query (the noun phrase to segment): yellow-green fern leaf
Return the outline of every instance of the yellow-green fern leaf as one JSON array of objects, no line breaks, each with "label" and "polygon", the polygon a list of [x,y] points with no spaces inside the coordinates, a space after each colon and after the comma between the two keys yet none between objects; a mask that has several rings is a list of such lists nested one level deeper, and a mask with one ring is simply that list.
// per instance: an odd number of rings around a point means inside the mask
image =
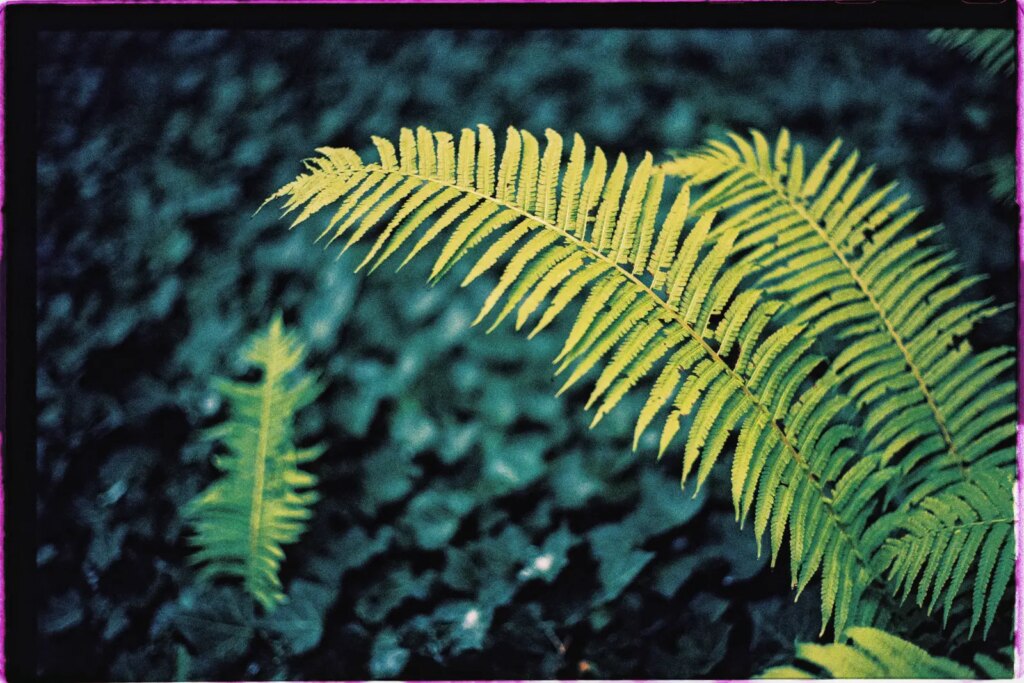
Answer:
[{"label": "yellow-green fern leaf", "polygon": [[978,672],[948,658],[933,655],[910,642],[880,629],[867,627],[849,627],[838,642],[823,645],[811,643],[797,643],[796,656],[799,662],[793,665],[772,667],[757,678],[776,679],[852,678],[859,679],[906,679],[917,678],[940,679],[944,678],[967,679],[980,677]]},{"label": "yellow-green fern leaf", "polygon": [[978,468],[970,482],[958,482],[923,500],[909,513],[900,512],[884,516],[876,522],[871,533],[888,536],[879,553],[880,566],[886,571],[893,586],[904,599],[911,597],[930,612],[942,601],[944,621],[948,619],[955,598],[963,591],[969,595],[971,608],[970,632],[981,623],[986,637],[995,617],[996,609],[1012,580],[1015,557],[1012,474],[1000,468]]},{"label": "yellow-green fern leaf", "polygon": [[315,491],[316,477],[298,466],[320,457],[321,447],[297,448],[293,442],[293,424],[295,413],[312,402],[320,392],[316,381],[300,369],[305,350],[294,334],[286,331],[278,314],[267,329],[256,334],[242,350],[242,360],[262,373],[255,384],[219,378],[214,384],[229,406],[229,419],[207,431],[207,437],[222,445],[226,452],[213,460],[222,476],[188,504],[185,512],[195,531],[192,542],[197,548],[190,561],[201,565],[200,577],[229,576],[241,579],[246,590],[268,611],[286,600],[278,574],[284,554],[282,546],[295,542],[304,531],[317,495]]},{"label": "yellow-green fern leaf", "polygon": [[694,211],[717,211],[721,214],[712,235],[730,235],[757,278],[758,286],[787,304],[789,321],[806,326],[811,337],[832,336],[841,346],[831,366],[854,405],[863,406],[868,451],[903,467],[905,488],[915,490],[908,499],[919,500],[935,486],[937,470],[959,470],[959,479],[969,480],[971,465],[981,461],[1013,466],[1014,390],[1008,371],[1013,362],[1011,349],[1003,348],[979,354],[961,339],[981,320],[999,312],[987,302],[961,302],[962,294],[975,280],[961,276],[949,253],[926,244],[926,238],[937,229],[914,232],[906,230],[918,211],[905,208],[907,197],[897,194],[893,184],[871,191],[872,168],[857,171],[858,152],[842,156],[839,139],[805,172],[805,151],[783,130],[773,150],[760,132],[752,131],[750,140],[733,134],[660,166],[662,171],[680,176],[702,189],[692,205]]},{"label": "yellow-green fern leaf", "polygon": [[[625,155],[617,155],[610,171],[604,151],[594,148],[589,169],[584,141],[575,135],[564,174],[562,137],[548,130],[544,151],[531,133],[510,128],[500,156],[489,129],[480,125],[477,135],[463,130],[457,158],[443,164],[460,170],[453,174],[418,160],[440,158],[425,141],[450,139],[422,129],[401,131],[397,167],[387,146],[379,161],[354,163],[351,150],[322,150],[326,161],[309,162],[307,172],[277,193],[287,213],[302,209],[300,224],[309,218],[308,203],[330,197],[340,213],[376,217],[376,226],[358,230],[356,240],[366,238],[378,265],[393,259],[404,262],[436,245],[432,280],[460,266],[468,271],[464,284],[493,272],[497,279],[475,322],[495,324],[510,316],[518,328],[539,314],[533,334],[571,312],[574,321],[556,362],[566,377],[560,394],[596,375],[588,402],[597,423],[635,387],[646,386],[647,399],[638,421],[636,439],[661,415],[661,451],[680,446],[685,477],[695,476],[699,489],[734,434],[743,434],[732,468],[734,503],[740,521],[755,510],[759,536],[771,526],[773,558],[787,529],[796,540],[793,564],[794,587],[801,590],[816,576],[823,575],[826,623],[833,620],[840,632],[848,619],[860,617],[862,592],[882,581],[870,564],[875,548],[859,547],[859,539],[879,497],[875,495],[894,473],[876,456],[865,466],[839,417],[845,406],[832,380],[815,382],[820,359],[812,356],[804,325],[782,325],[776,315],[781,305],[750,284],[749,265],[735,260],[736,231],[714,230],[712,212],[692,217],[688,187],[670,187],[647,155],[631,174]],[[856,467],[861,496],[846,490],[850,471]],[[683,413],[692,416],[685,441],[678,438]],[[367,185],[389,188],[383,194],[361,189]]]}]

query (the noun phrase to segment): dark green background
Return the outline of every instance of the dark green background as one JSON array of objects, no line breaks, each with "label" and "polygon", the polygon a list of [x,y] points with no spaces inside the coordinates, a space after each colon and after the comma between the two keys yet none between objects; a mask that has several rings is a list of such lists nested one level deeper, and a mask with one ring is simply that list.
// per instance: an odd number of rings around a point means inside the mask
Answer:
[{"label": "dark green background", "polygon": [[[898,179],[926,209],[919,228],[941,220],[967,271],[991,276],[978,290],[1002,303],[1015,299],[1015,210],[989,198],[986,164],[1012,151],[1014,89],[926,40],[926,31],[691,30],[497,32],[70,32],[46,34],[38,44],[39,548],[39,673],[77,679],[460,677],[745,677],[790,657],[793,639],[814,639],[819,620],[815,594],[793,604],[784,557],[775,573],[756,555],[751,534],[737,529],[722,485],[694,501],[677,490],[678,463],[672,454],[656,464],[649,441],[635,456],[628,450],[635,399],[589,433],[578,393],[556,400],[549,361],[557,352],[557,332],[528,342],[505,326],[489,336],[467,328],[485,287],[422,286],[427,263],[368,279],[352,276],[353,254],[339,261],[312,243],[314,228],[288,233],[271,210],[251,215],[265,196],[299,173],[301,160],[322,144],[368,150],[369,136],[420,124],[453,131],[482,122],[499,131],[510,123],[541,134],[546,126],[631,155],[687,148],[727,129],[789,129],[817,153],[836,135],[860,149],[881,180]],[[214,373],[237,374],[236,349],[279,308],[311,346],[310,367],[324,374],[328,389],[317,405],[300,414],[301,438],[330,444],[315,470],[323,491],[310,532],[289,551],[283,575],[293,601],[273,619],[254,623],[237,588],[196,586],[178,510],[216,475],[197,430],[224,416],[209,381]],[[981,330],[979,344],[1011,343],[1013,318],[1008,314]],[[528,570],[541,554],[552,559],[547,573]]]}]

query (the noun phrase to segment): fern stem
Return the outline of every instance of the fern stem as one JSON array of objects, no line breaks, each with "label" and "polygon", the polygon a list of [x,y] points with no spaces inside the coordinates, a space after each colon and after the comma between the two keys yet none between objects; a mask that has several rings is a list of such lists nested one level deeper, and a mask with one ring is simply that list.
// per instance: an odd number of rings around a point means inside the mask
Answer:
[{"label": "fern stem", "polygon": [[813,217],[802,204],[797,201],[771,178],[763,175],[757,170],[747,167],[747,171],[767,186],[805,220],[826,244],[848,273],[851,279],[873,308],[902,355],[930,409],[949,453],[957,463],[964,478],[970,482],[970,469],[959,452],[947,426],[945,417],[933,396],[929,386],[901,336],[889,319],[886,312],[866,284],[855,267],[849,261],[818,220]]},{"label": "fern stem", "polygon": [[[249,530],[249,542],[250,546],[248,575],[253,576],[259,571],[258,567],[252,566],[252,562],[259,556],[258,550],[261,545],[262,527],[263,497],[266,478],[266,463],[269,450],[269,435],[271,419],[272,399],[275,393],[279,374],[277,354],[268,354],[264,380],[261,389],[261,411],[258,444],[253,475],[253,491]],[[271,343],[277,342],[280,331],[277,325],[271,325]]]},{"label": "fern stem", "polygon": [[1005,518],[983,519],[978,521],[952,525],[941,525],[925,531],[920,535],[925,536],[935,535],[948,532],[950,535],[958,533],[966,529],[970,528],[986,526],[996,526],[1000,524],[1013,524],[1015,520],[1011,517]]},{"label": "fern stem", "polygon": [[550,222],[532,214],[513,204],[481,193],[472,188],[464,187],[425,176],[395,169],[388,172],[444,187],[450,187],[512,210],[555,232],[562,237],[580,247],[595,259],[605,262],[646,293],[689,335],[697,342],[714,362],[722,366],[724,371],[742,391],[751,405],[766,417],[767,421],[778,434],[786,449],[814,487],[837,529],[850,546],[854,555],[866,571],[873,583],[881,581],[834,509],[831,498],[827,495],[824,486],[778,422],[772,418],[772,414],[756,397],[743,379],[674,308],[636,275],[585,241]]}]

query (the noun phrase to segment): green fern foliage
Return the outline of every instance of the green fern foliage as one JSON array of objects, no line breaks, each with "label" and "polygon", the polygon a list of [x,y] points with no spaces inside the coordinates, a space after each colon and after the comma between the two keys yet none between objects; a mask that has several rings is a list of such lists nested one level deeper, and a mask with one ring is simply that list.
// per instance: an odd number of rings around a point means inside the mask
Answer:
[{"label": "green fern foliage", "polygon": [[[1015,32],[1010,29],[935,29],[929,33],[929,38],[942,47],[960,52],[994,76],[1009,76],[1016,72],[1017,53]],[[1016,159],[1011,153],[993,158],[975,170],[988,177],[990,185],[989,191],[991,196],[1002,204],[1012,205],[1016,197]]]},{"label": "green fern foliage", "polygon": [[775,667],[762,673],[760,678],[777,679],[850,678],[866,679],[877,678],[895,679],[924,678],[940,679],[944,678],[967,679],[978,677],[978,672],[947,658],[932,655],[910,642],[881,630],[865,627],[852,627],[847,629],[841,642],[822,645],[810,643],[797,644],[796,657],[805,664]]},{"label": "green fern foliage", "polygon": [[858,170],[859,155],[856,150],[841,158],[838,139],[816,160],[810,159],[784,128],[773,147],[758,130],[747,139],[731,133],[726,140],[712,140],[700,149],[663,165],[662,169],[705,189],[694,205],[695,210],[723,212],[717,231],[734,235],[737,248],[746,250],[745,261],[757,272],[759,286],[788,303],[793,323],[807,326],[813,337],[830,336],[841,346],[831,366],[855,404],[863,408],[868,452],[880,454],[883,462],[899,461],[917,500],[967,476],[971,467],[1004,467],[1013,463],[1015,387],[1007,372],[1015,363],[1009,347],[976,354],[963,338],[981,320],[999,311],[988,302],[964,300],[962,295],[977,279],[963,276],[954,262],[954,255],[925,241],[939,228],[911,232],[906,229],[920,211],[906,208],[908,196],[898,193],[894,183],[870,190],[874,167]]},{"label": "green fern foliage", "polygon": [[255,335],[242,351],[242,358],[263,375],[256,384],[219,378],[214,386],[229,404],[230,419],[206,431],[207,437],[223,445],[227,452],[215,458],[215,465],[223,475],[188,504],[185,512],[196,532],[192,540],[197,549],[190,560],[201,566],[200,577],[228,576],[240,578],[253,598],[269,611],[286,600],[278,574],[284,555],[282,546],[295,542],[304,531],[316,498],[315,476],[298,467],[320,456],[322,448],[296,448],[293,443],[293,421],[295,413],[312,402],[321,392],[313,376],[300,371],[305,349],[294,334],[286,331],[279,314],[266,329]]},{"label": "green fern foliage", "polygon": [[1006,646],[992,656],[982,653],[977,654],[974,659],[974,665],[978,669],[980,676],[995,679],[1009,679],[1014,678],[1014,651],[1013,646]]},{"label": "green fern foliage", "polygon": [[[858,152],[840,158],[838,139],[816,160],[806,161],[804,150],[783,129],[773,147],[760,132],[752,131],[749,141],[734,134],[666,164],[661,168],[705,189],[694,207],[723,214],[717,228],[738,232],[736,243],[763,289],[787,302],[792,323],[806,325],[815,337],[834,339],[839,348],[829,369],[862,412],[868,452],[900,466],[901,506],[872,527],[867,544],[880,550],[875,560],[895,582],[894,591],[906,597],[919,574],[918,603],[944,595],[946,613],[960,588],[974,592],[972,627],[984,618],[986,633],[1009,576],[1006,563],[1013,551],[1002,522],[1013,510],[1008,491],[989,483],[1012,481],[1015,461],[1013,444],[1016,387],[1010,373],[1014,365],[1012,349],[998,348],[976,353],[964,338],[980,320],[997,312],[988,302],[964,300],[963,293],[976,279],[963,277],[953,263],[954,255],[924,242],[934,229],[909,234],[907,227],[918,214],[892,184],[871,190],[872,167],[857,172]],[[979,551],[981,563],[965,556],[955,572],[939,572],[951,534],[960,544],[965,536],[947,531],[949,525],[974,528],[969,550]],[[974,543],[991,532],[991,545]],[[889,537],[882,549],[875,541]]]},{"label": "green fern foliage", "polygon": [[285,213],[295,213],[293,227],[324,211],[329,217],[320,237],[349,249],[363,243],[357,268],[373,271],[388,261],[403,265],[433,246],[432,282],[460,266],[464,286],[493,270],[497,279],[473,324],[486,323],[492,329],[506,319],[535,335],[571,310],[572,327],[555,362],[564,392],[593,377],[587,405],[596,424],[641,383],[647,396],[636,423],[634,448],[647,429],[657,424],[661,454],[679,449],[684,483],[694,478],[698,489],[732,442],[731,487],[736,516],[741,523],[751,517],[759,545],[767,534],[773,564],[788,533],[792,585],[800,592],[819,574],[821,579],[823,629],[833,619],[838,633],[853,618],[867,619],[862,594],[877,577],[870,560],[876,549],[858,545],[881,490],[894,473],[877,455],[864,457],[852,439],[857,432],[837,418],[846,405],[831,377],[816,381],[822,358],[812,353],[807,320],[785,325],[777,315],[783,304],[750,285],[751,263],[735,260],[737,243],[746,238],[738,225],[716,226],[713,212],[695,211],[688,186],[671,188],[672,180],[656,170],[649,153],[631,170],[624,155],[609,156],[599,147],[589,153],[581,137],[574,136],[566,161],[563,137],[547,129],[544,147],[530,132],[510,128],[500,149],[489,127],[459,133],[403,129],[396,143],[374,137],[379,159],[366,163],[351,149],[320,148],[303,173],[267,200],[281,200]]},{"label": "green fern foliage", "polygon": [[1002,204],[1007,205],[1012,205],[1016,198],[1017,173],[1016,160],[1014,156],[1009,154],[994,157],[982,165],[980,170],[983,175],[987,176],[989,183],[989,192],[992,197]]},{"label": "green fern foliage", "polygon": [[971,60],[980,64],[985,70],[994,75],[1008,75],[1014,73],[1016,66],[1016,49],[1015,32],[1011,29],[936,29],[929,32],[929,38],[937,44],[945,48],[962,52]]},{"label": "green fern foliage", "polygon": [[971,632],[982,622],[986,636],[995,616],[996,608],[1013,578],[1015,552],[1012,484],[1012,472],[981,470],[968,482],[960,482],[944,490],[941,494],[928,497],[908,513],[889,515],[878,522],[879,526],[894,525],[903,533],[891,534],[878,555],[894,587],[905,598],[914,594],[918,606],[927,606],[929,614],[942,598],[944,621],[948,620],[955,598],[963,587],[972,567],[977,565],[971,593]]}]

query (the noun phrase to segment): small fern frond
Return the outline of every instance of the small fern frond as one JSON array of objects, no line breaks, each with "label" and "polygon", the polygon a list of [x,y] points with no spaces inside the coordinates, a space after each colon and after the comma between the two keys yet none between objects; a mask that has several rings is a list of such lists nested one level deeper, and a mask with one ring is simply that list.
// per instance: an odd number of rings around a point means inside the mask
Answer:
[{"label": "small fern frond", "polygon": [[207,437],[225,446],[227,453],[215,457],[214,464],[224,475],[189,503],[184,512],[196,531],[191,543],[198,547],[190,561],[201,566],[200,577],[228,576],[241,578],[247,591],[268,611],[286,600],[278,574],[284,554],[282,546],[295,542],[304,531],[316,498],[316,477],[298,467],[317,458],[323,450],[318,447],[299,449],[293,445],[293,421],[295,413],[311,403],[321,391],[313,377],[300,371],[305,350],[294,334],[286,331],[278,314],[267,329],[253,336],[242,352],[242,359],[263,374],[256,384],[220,378],[213,384],[229,404],[229,419],[207,431]]},{"label": "small fern frond", "polygon": [[1015,72],[1017,56],[1016,51],[1015,32],[1011,29],[935,29],[929,32],[929,39],[944,48],[958,51],[964,54],[972,61],[979,63],[985,70],[994,75],[1009,75]]},{"label": "small fern frond", "polygon": [[927,497],[911,511],[889,514],[875,524],[887,538],[879,553],[879,559],[894,588],[904,598],[914,594],[916,603],[931,612],[942,598],[944,623],[948,619],[955,598],[966,586],[973,586],[971,598],[971,633],[982,622],[985,638],[995,617],[997,607],[1012,579],[1015,557],[1012,472],[984,468],[974,473],[971,482],[960,482],[945,489],[938,495]]},{"label": "small fern frond", "polygon": [[919,212],[905,207],[908,197],[898,194],[893,184],[869,191],[873,168],[857,171],[858,152],[839,158],[840,143],[837,139],[813,165],[784,129],[773,148],[760,132],[752,130],[750,140],[732,134],[660,167],[706,189],[693,205],[694,211],[717,211],[723,214],[715,233],[732,235],[751,268],[758,273],[758,285],[788,304],[793,323],[807,325],[812,336],[832,335],[842,346],[831,366],[855,404],[865,409],[863,425],[869,432],[867,452],[880,453],[884,462],[897,461],[912,480],[908,485],[924,487],[917,498],[938,482],[964,479],[973,463],[1010,465],[1014,457],[1012,443],[1015,387],[1007,372],[1014,362],[1010,348],[976,354],[962,338],[981,320],[1000,310],[985,302],[959,300],[974,279],[960,276],[950,253],[923,243],[934,229],[908,234],[906,228]]},{"label": "small fern frond", "polygon": [[493,270],[498,276],[474,323],[512,321],[517,329],[532,326],[531,337],[572,309],[574,321],[558,356],[556,374],[565,377],[559,394],[574,388],[586,377],[597,375],[587,401],[597,423],[639,384],[651,381],[635,430],[634,447],[660,414],[659,457],[673,447],[685,424],[687,437],[681,446],[683,482],[694,478],[698,490],[733,438],[732,495],[737,520],[753,518],[758,544],[767,533],[773,563],[788,531],[793,585],[800,593],[815,576],[821,575],[823,628],[833,619],[838,631],[859,613],[860,596],[875,578],[869,559],[876,549],[858,545],[880,490],[895,472],[877,457],[862,457],[851,441],[856,432],[837,419],[846,404],[830,379],[815,381],[822,359],[811,353],[805,323],[784,325],[776,314],[782,305],[747,283],[750,265],[734,260],[740,230],[715,228],[713,212],[694,216],[688,185],[672,192],[648,153],[632,171],[624,155],[610,157],[595,147],[588,170],[586,144],[575,135],[564,170],[562,137],[548,129],[544,151],[531,133],[509,127],[500,157],[491,130],[481,125],[477,131],[462,130],[457,154],[448,133],[403,129],[397,145],[376,137],[379,162],[362,163],[352,150],[320,149],[321,158],[307,163],[307,171],[274,195],[299,224],[331,204],[339,204],[322,235],[348,249],[364,241],[369,244],[356,269],[374,269],[401,256],[399,267],[436,244],[431,281],[465,265],[464,286]]},{"label": "small fern frond", "polygon": [[[994,76],[1007,76],[1015,73],[1017,64],[1016,34],[1012,29],[936,29],[929,32],[929,39],[946,49],[959,51]],[[1011,153],[993,158],[975,169],[988,178],[990,195],[1001,204],[1012,205],[1016,198],[1016,159]]]},{"label": "small fern frond", "polygon": [[859,679],[908,679],[915,678],[942,679],[946,678],[967,679],[980,677],[977,672],[948,658],[935,656],[910,642],[879,629],[866,627],[849,627],[840,641],[830,644],[798,643],[795,656],[804,663],[772,668],[762,673],[759,678],[772,679],[854,678]]},{"label": "small fern frond", "polygon": [[1017,171],[1015,155],[1005,154],[994,157],[981,165],[979,171],[988,178],[990,195],[1001,204],[1009,206],[1015,202],[1017,191]]}]

